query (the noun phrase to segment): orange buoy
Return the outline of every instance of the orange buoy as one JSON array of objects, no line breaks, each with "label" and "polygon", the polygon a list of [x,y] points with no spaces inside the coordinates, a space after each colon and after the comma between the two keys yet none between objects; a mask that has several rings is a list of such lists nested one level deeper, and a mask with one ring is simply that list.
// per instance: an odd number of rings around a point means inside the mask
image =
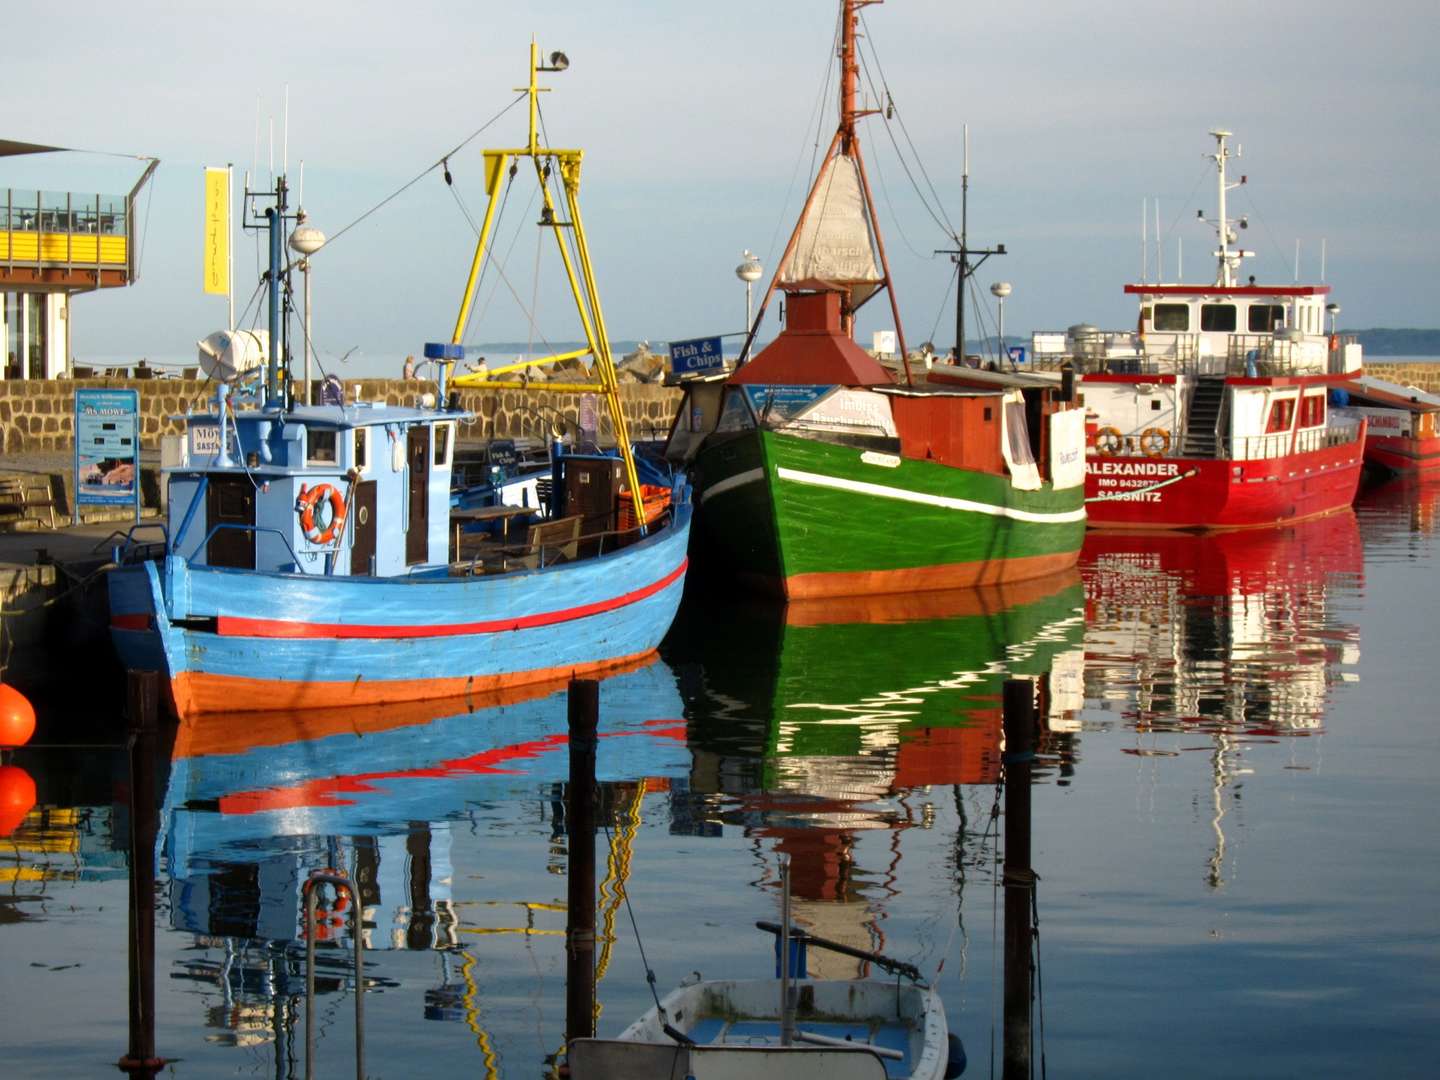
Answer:
[{"label": "orange buoy", "polygon": [[34,780],[23,768],[13,765],[0,765],[0,837],[9,837],[23,821],[36,802],[37,792]]},{"label": "orange buoy", "polygon": [[33,735],[36,727],[36,720],[34,708],[27,698],[12,686],[0,682],[0,747],[17,747],[26,744]]}]

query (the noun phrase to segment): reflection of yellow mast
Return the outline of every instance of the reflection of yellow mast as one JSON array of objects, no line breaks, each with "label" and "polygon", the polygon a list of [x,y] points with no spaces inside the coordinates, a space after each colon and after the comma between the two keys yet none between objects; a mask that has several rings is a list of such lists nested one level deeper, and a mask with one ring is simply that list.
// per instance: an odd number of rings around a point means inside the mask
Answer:
[{"label": "reflection of yellow mast", "polygon": [[[600,948],[596,962],[596,984],[603,980],[609,965],[615,940],[614,924],[626,896],[625,886],[632,864],[634,840],[638,832],[645,789],[642,782],[635,785],[633,795],[625,808],[609,848],[605,875],[598,888],[602,913],[598,937]],[[465,949],[460,973],[466,987],[463,1000],[466,1021],[481,1051],[487,1080],[497,1077],[496,1058],[489,1034],[480,1024],[478,990],[473,973],[476,958]],[[526,936],[563,936],[564,931],[537,928],[532,924],[535,911],[559,912],[566,910],[563,904],[522,902],[519,906],[527,911],[527,925],[522,927],[484,928],[461,928],[460,933],[481,935],[520,934]],[[594,1007],[594,1015],[597,1027],[602,1008],[597,996]],[[563,1046],[553,1056],[557,1061]]]},{"label": "reflection of yellow mast", "polygon": [[[529,135],[526,147],[484,151],[486,194],[489,199],[451,342],[460,345],[471,312],[496,213],[501,176],[507,174],[512,158],[527,157],[533,161],[542,197],[541,227],[552,229],[587,343],[584,349],[535,359],[484,373],[464,374],[449,380],[454,360],[447,362],[447,379],[453,386],[480,389],[526,389],[530,384],[524,380],[500,380],[492,377],[533,365],[551,364],[591,355],[595,382],[546,382],[543,389],[565,393],[595,393],[605,397],[638,521],[644,522],[639,479],[631,452],[628,427],[619,398],[618,383],[579,207],[578,196],[583,150],[542,147],[537,123],[539,94],[549,89],[537,86],[537,73],[563,71],[569,64],[562,53],[552,53],[550,66],[540,66],[538,46],[532,39],[528,87],[522,89],[529,97]],[[558,165],[569,222],[559,220],[549,182],[552,161]],[[567,228],[573,237],[574,253],[564,237]]]}]

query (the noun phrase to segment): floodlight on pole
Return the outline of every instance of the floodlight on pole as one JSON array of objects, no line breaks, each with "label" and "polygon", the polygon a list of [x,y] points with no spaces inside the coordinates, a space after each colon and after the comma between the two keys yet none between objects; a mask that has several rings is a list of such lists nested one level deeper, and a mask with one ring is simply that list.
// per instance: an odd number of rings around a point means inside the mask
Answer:
[{"label": "floodlight on pole", "polygon": [[302,256],[298,266],[304,277],[304,385],[303,403],[307,405],[312,404],[311,358],[312,354],[312,311],[310,281],[310,257],[326,243],[325,234],[319,228],[305,224],[306,216],[302,208],[297,213],[297,225],[289,239],[289,246]]},{"label": "floodlight on pole", "polygon": [[1012,285],[1007,282],[995,282],[990,287],[991,293],[997,298],[998,308],[998,323],[999,355],[1008,357],[1004,340],[1004,319],[1003,315],[1005,299],[1012,293]]},{"label": "floodlight on pole", "polygon": [[746,284],[746,316],[745,327],[747,334],[751,326],[752,318],[752,285],[763,275],[763,267],[757,257],[747,249],[743,255],[743,261],[735,269],[736,276]]}]

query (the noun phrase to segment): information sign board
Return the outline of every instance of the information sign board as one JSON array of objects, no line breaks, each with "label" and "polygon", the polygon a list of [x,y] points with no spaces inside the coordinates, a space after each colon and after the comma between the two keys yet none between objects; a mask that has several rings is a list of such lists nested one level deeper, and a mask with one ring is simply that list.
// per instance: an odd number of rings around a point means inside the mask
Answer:
[{"label": "information sign board", "polygon": [[687,374],[721,369],[724,362],[720,337],[670,342],[671,371],[676,374]]},{"label": "information sign board", "polygon": [[96,389],[76,389],[74,408],[75,456],[73,489],[75,493],[73,519],[78,522],[80,505],[133,505],[136,522],[140,516],[139,451],[139,394],[137,390]]}]

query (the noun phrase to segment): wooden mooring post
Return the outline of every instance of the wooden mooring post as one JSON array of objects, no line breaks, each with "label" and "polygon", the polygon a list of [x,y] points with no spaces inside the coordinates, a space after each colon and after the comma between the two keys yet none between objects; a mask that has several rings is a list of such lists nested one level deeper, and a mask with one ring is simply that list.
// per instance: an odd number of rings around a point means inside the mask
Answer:
[{"label": "wooden mooring post", "polygon": [[129,988],[129,1049],[117,1064],[120,1070],[134,1077],[154,1078],[167,1064],[155,1051],[155,843],[158,827],[156,778],[157,728],[160,686],[158,674],[152,671],[131,671],[127,678],[127,715],[130,746],[130,839],[128,980]]},{"label": "wooden mooring post", "polygon": [[595,779],[599,697],[598,680],[574,679],[569,683],[568,712],[570,768],[566,810],[568,853],[566,1007],[566,1042],[594,1036],[596,920],[595,847]]},{"label": "wooden mooring post", "polygon": [[1003,870],[1004,899],[1003,994],[1003,1080],[1028,1080],[1031,1075],[1033,961],[1032,956],[1032,902],[1035,877],[1031,864],[1031,781],[1035,736],[1034,682],[1027,679],[1009,679],[1004,682],[1003,695],[1005,836]]}]

